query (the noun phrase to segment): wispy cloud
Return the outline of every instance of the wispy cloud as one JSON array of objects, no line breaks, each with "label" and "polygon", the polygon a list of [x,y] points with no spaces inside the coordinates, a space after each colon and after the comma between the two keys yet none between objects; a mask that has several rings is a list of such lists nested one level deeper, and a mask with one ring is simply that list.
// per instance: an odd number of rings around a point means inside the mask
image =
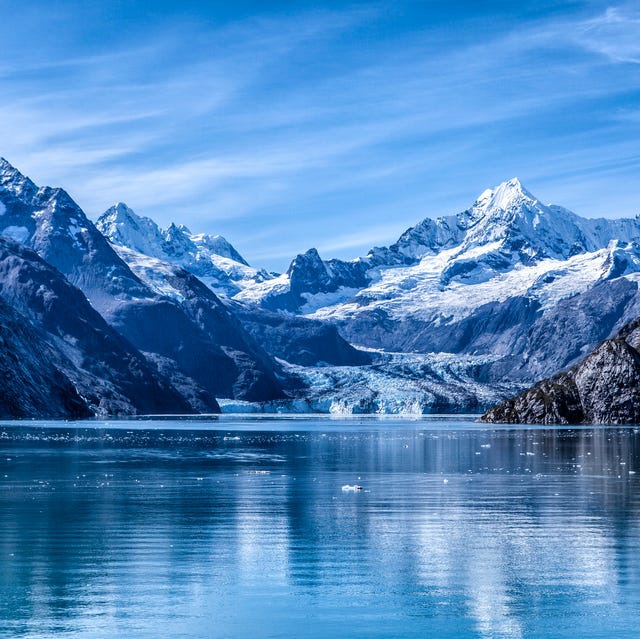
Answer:
[{"label": "wispy cloud", "polygon": [[[440,25],[426,17],[391,28],[389,7],[382,3],[363,8],[351,6],[332,11],[300,11],[297,15],[270,14],[220,21],[197,15],[159,19],[152,27],[85,42],[81,23],[59,14],[56,24],[68,25],[68,46],[63,49],[33,12],[22,27],[40,47],[7,49],[0,58],[0,133],[1,153],[40,182],[64,185],[93,216],[118,199],[163,223],[177,218],[195,229],[226,233],[251,259],[284,260],[283,255],[317,243],[326,254],[348,255],[370,243],[392,242],[407,225],[429,214],[443,214],[467,205],[484,188],[516,174],[556,194],[559,176],[588,183],[613,184],[617,178],[606,158],[620,157],[618,180],[626,177],[634,162],[629,133],[639,132],[635,96],[640,90],[640,15],[630,6],[557,12],[499,21],[488,15],[468,19],[456,14]],[[602,212],[604,197],[594,193],[584,213]],[[0,44],[17,40],[6,25],[0,27]],[[267,227],[267,235],[256,234],[256,227]]]},{"label": "wispy cloud", "polygon": [[601,54],[616,62],[625,62],[640,64],[640,13],[637,9],[610,7],[602,14],[577,25],[576,31],[577,41],[586,48]]}]

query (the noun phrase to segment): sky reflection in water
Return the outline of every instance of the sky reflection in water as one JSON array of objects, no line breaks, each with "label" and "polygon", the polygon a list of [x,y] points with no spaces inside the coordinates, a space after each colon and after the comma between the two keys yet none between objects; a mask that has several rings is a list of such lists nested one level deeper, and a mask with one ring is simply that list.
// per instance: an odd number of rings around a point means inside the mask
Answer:
[{"label": "sky reflection in water", "polygon": [[[147,430],[139,423],[109,429],[57,424],[29,427],[0,424],[0,635],[21,637],[266,637],[635,637],[640,608],[639,499],[640,434],[635,429],[487,429],[457,420],[421,422],[334,422],[312,419],[298,422],[221,421],[208,423],[161,422],[162,429]],[[363,492],[342,492],[341,485],[361,483]]]}]

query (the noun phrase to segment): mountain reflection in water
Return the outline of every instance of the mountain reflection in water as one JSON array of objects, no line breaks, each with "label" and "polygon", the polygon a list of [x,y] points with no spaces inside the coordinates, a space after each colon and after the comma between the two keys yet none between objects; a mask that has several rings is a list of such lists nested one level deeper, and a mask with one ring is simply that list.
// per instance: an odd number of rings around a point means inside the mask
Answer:
[{"label": "mountain reflection in water", "polygon": [[[56,424],[47,428],[0,425],[0,635],[21,637],[325,637],[637,637],[640,604],[640,434],[635,429],[487,429],[461,422],[330,423],[322,419],[238,427],[230,422],[184,424],[112,429]],[[361,484],[363,491],[341,491],[346,484]]]}]

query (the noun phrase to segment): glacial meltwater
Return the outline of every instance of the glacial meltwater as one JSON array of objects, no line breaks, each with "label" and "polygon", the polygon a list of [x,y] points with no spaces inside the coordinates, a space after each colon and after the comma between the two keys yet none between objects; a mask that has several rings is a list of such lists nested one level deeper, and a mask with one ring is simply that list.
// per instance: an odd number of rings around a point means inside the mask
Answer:
[{"label": "glacial meltwater", "polygon": [[457,638],[640,637],[640,432],[626,427],[575,428],[489,427],[463,419],[377,420],[373,419],[225,418],[204,421],[0,423],[0,637],[149,638]]}]

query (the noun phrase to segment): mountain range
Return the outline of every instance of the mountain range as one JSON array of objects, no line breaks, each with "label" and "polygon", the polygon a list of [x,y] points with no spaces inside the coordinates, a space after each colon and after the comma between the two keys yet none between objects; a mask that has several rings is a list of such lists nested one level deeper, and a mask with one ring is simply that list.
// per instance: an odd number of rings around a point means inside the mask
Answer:
[{"label": "mountain range", "polygon": [[515,178],[482,193],[465,212],[435,219],[427,218],[405,231],[391,246],[372,248],[367,255],[348,261],[322,258],[314,247],[295,257],[284,274],[253,267],[224,237],[195,232],[175,222],[165,229],[121,203],[110,208],[93,223],[64,190],[37,186],[5,160],[0,160],[0,315],[3,343],[0,373],[8,380],[0,397],[0,413],[9,416],[65,416],[256,411],[397,412],[405,413],[482,411],[546,377],[571,368],[603,340],[615,336],[640,315],[640,219],[585,219],[559,206],[543,204]]}]

